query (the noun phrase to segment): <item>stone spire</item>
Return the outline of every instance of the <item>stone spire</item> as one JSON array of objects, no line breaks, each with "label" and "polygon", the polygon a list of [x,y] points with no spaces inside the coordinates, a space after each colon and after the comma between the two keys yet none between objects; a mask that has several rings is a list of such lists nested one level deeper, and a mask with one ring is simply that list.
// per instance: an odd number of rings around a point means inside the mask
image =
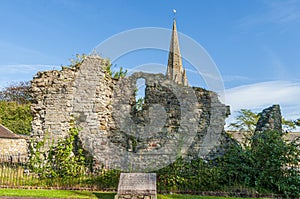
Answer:
[{"label": "stone spire", "polygon": [[167,78],[171,79],[175,82],[179,84],[181,84],[185,86],[188,86],[188,82],[187,80],[185,68],[184,71],[182,65],[182,60],[180,52],[179,44],[176,26],[176,21],[174,18],[173,23],[173,27],[169,53],[168,61],[167,74],[166,73]]}]

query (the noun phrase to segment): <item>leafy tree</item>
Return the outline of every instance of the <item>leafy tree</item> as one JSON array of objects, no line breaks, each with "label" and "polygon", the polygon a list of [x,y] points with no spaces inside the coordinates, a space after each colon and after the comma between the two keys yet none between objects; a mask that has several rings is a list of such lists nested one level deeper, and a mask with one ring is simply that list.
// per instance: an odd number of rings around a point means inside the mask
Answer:
[{"label": "leafy tree", "polygon": [[29,135],[31,131],[31,125],[32,117],[30,107],[30,103],[24,104],[20,104],[14,101],[0,101],[0,123],[2,124],[15,133],[20,134],[24,134]]},{"label": "leafy tree", "polygon": [[236,121],[230,124],[229,127],[230,129],[242,132],[244,137],[243,142],[244,145],[248,145],[253,135],[259,118],[259,114],[255,113],[248,109],[241,109],[235,119]]},{"label": "leafy tree", "polygon": [[300,174],[297,168],[299,168],[300,155],[299,146],[299,139],[291,142],[286,142],[282,137],[282,133],[277,131],[265,131],[263,132],[259,132],[253,139],[253,146],[250,145],[243,148],[238,145],[232,145],[220,162],[222,174],[222,179],[226,181],[224,183],[230,186],[238,184],[248,187],[252,187],[261,192],[268,192],[281,194],[285,194],[285,196],[294,197],[300,197]]},{"label": "leafy tree", "polygon": [[234,119],[237,121],[232,123],[228,126],[231,128],[235,130],[242,131],[248,131],[252,133],[254,133],[256,127],[257,121],[258,123],[259,115],[256,113],[255,113],[248,109],[241,109],[238,113],[237,117]]},{"label": "leafy tree", "polygon": [[[235,119],[236,121],[230,124],[229,125],[228,127],[233,130],[244,132],[247,139],[252,137],[253,134],[255,130],[257,122],[258,122],[260,115],[257,113],[250,111],[252,110],[246,109],[241,109],[238,113],[237,117]],[[282,117],[282,123],[284,131],[290,131],[296,128],[296,123],[290,120],[286,120],[286,119]]]},{"label": "leafy tree", "polygon": [[19,104],[26,104],[30,103],[31,98],[30,91],[30,82],[18,82],[20,83],[16,83],[12,84],[0,91],[0,100],[4,101],[15,102]]},{"label": "leafy tree", "polygon": [[284,131],[289,132],[294,129],[296,128],[296,124],[295,121],[290,120],[286,120],[286,119],[282,117],[282,126]]},{"label": "leafy tree", "polygon": [[300,126],[300,118],[296,120],[294,121],[296,122],[294,122],[296,126]]}]

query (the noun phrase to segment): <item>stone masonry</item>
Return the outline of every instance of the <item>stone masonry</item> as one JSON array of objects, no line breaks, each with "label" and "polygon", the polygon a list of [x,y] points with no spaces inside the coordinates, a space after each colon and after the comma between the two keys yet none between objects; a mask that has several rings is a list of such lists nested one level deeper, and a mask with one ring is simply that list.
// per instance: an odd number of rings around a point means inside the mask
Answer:
[{"label": "stone masonry", "polygon": [[27,143],[26,136],[23,136],[15,134],[7,128],[4,126],[0,124],[0,162],[22,162],[26,161],[27,155],[28,154],[27,147]]},{"label": "stone masonry", "polygon": [[255,131],[256,132],[264,131],[269,130],[277,130],[281,132],[282,132],[282,119],[280,107],[279,105],[274,105],[265,109],[260,113],[260,117],[257,123]]},{"label": "stone masonry", "polygon": [[[179,85],[174,87],[162,74],[155,74],[137,73],[128,78],[112,79],[107,71],[109,64],[107,60],[97,57],[87,57],[80,63],[69,68],[64,67],[59,71],[53,71],[39,72],[31,82],[31,88],[34,101],[32,105],[33,119],[32,125],[33,129],[32,136],[36,138],[42,138],[46,135],[49,140],[57,140],[65,137],[70,127],[70,120],[76,120],[81,130],[79,135],[85,149],[98,161],[104,163],[109,163],[114,165],[129,164],[138,159],[144,158],[145,165],[139,165],[134,168],[144,168],[149,161],[164,162],[169,158],[165,150],[169,145],[169,152],[173,152],[174,146],[180,148],[180,140],[190,144],[185,151],[174,151],[179,155],[193,157],[210,158],[212,154],[219,153],[219,145],[226,140],[224,126],[228,111],[227,107],[219,101],[216,93],[200,88],[192,88]],[[145,102],[142,110],[136,110],[134,81],[139,78],[146,78],[146,89]],[[155,111],[159,111],[163,113],[157,124],[152,125],[154,119]],[[123,125],[119,120],[125,117],[129,119],[130,125]],[[193,104],[190,95],[194,95],[197,102]],[[191,137],[184,137],[184,135],[191,135],[192,130],[196,133]],[[185,102],[190,102],[189,106],[184,106]],[[121,156],[125,159],[117,161]],[[192,119],[189,114],[195,114]],[[146,134],[152,131],[156,133]],[[153,154],[148,156],[142,154]]]}]

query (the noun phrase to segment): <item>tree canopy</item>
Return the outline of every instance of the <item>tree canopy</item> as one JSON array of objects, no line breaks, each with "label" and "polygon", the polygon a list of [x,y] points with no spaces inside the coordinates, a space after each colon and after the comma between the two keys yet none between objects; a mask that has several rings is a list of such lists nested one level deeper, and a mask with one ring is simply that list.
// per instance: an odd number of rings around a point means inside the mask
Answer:
[{"label": "tree canopy", "polygon": [[32,117],[30,107],[30,102],[31,98],[30,93],[30,82],[20,82],[11,85],[7,87],[0,91],[0,123],[15,133],[20,134],[30,134],[31,130],[31,125]]},{"label": "tree canopy", "polygon": [[30,91],[30,82],[26,81],[28,82],[22,82],[14,83],[6,87],[0,91],[0,100],[5,101],[11,102],[15,102],[19,104],[26,104],[30,103],[31,98]]},{"label": "tree canopy", "polygon": [[[248,109],[241,109],[236,117],[234,122],[230,123],[228,127],[232,130],[248,132],[251,134],[253,134],[255,130],[257,122],[258,122],[260,115],[260,114],[254,112]],[[296,128],[297,123],[299,123],[300,125],[300,121],[299,119],[295,121],[284,119],[286,118],[282,117],[282,122],[283,130],[286,131],[290,131]]]},{"label": "tree canopy", "polygon": [[30,108],[30,104],[20,104],[16,102],[11,101],[13,102],[3,101],[4,100],[0,101],[0,123],[15,133],[20,134],[30,134],[31,130],[31,124],[32,118]]}]

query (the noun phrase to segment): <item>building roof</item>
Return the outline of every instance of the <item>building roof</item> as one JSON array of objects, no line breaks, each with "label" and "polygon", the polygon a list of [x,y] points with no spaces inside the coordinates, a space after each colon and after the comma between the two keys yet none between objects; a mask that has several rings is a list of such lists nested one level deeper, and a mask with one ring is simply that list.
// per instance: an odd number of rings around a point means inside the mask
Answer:
[{"label": "building roof", "polygon": [[[245,138],[245,134],[247,134],[247,132],[245,131],[233,131],[227,130],[229,131],[225,131],[229,134],[236,140],[241,143]],[[290,141],[292,141],[299,137],[300,139],[300,132],[288,132],[285,136],[284,134],[284,138]]]},{"label": "building roof", "polygon": [[10,130],[4,126],[0,124],[0,138],[13,139],[19,139],[22,137],[20,136],[19,136],[14,133]]}]

